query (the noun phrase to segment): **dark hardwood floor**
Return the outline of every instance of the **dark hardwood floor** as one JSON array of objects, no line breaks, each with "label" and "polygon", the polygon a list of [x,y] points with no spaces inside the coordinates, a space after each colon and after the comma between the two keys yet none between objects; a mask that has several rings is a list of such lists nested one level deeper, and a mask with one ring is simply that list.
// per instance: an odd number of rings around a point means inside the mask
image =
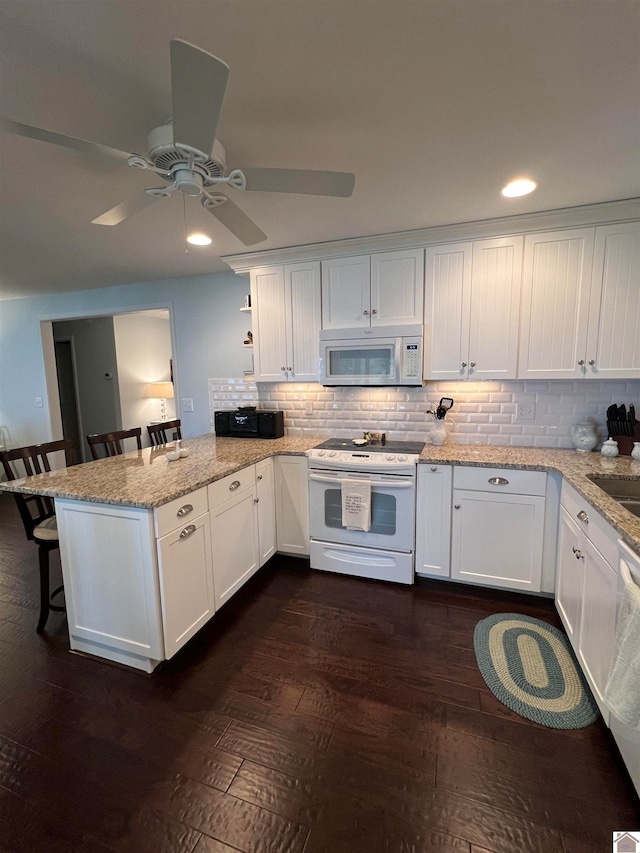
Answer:
[{"label": "dark hardwood floor", "polygon": [[[612,830],[640,828],[639,805],[608,733],[601,721],[581,731],[555,731],[527,722],[498,703],[485,686],[475,664],[472,639],[475,623],[489,613],[516,610],[560,624],[550,601],[425,581],[409,588],[311,572],[304,560],[277,558],[246,586],[181,653],[150,677],[69,653],[64,614],[51,613],[45,635],[35,634],[38,609],[37,548],[25,538],[10,495],[0,498],[0,850],[27,853],[229,853],[233,851],[307,853],[609,853]],[[53,554],[54,578],[59,572],[59,555]]]}]

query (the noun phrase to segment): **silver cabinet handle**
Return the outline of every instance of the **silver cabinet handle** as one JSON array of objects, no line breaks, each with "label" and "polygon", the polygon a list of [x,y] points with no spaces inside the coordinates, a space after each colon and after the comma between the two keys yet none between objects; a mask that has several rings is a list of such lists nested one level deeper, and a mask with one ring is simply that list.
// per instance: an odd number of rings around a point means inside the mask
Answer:
[{"label": "silver cabinet handle", "polygon": [[254,500],[254,504],[255,502],[256,504],[259,502],[259,498],[255,498]]},{"label": "silver cabinet handle", "polygon": [[472,361],[469,366],[472,368],[474,368],[476,365],[476,363]]},{"label": "silver cabinet handle", "polygon": [[229,485],[229,490],[234,491],[232,490],[236,490],[241,484],[240,481],[236,480]]},{"label": "silver cabinet handle", "polygon": [[577,554],[579,549],[575,546],[573,546],[572,549],[573,553],[576,554]]},{"label": "silver cabinet handle", "polygon": [[369,312],[368,310],[364,310],[363,313],[364,316],[369,316]]},{"label": "silver cabinet handle", "polygon": [[263,475],[257,475],[257,480],[261,480],[263,479]]},{"label": "silver cabinet handle", "polygon": [[582,510],[577,513],[577,518],[581,521],[585,523],[589,523],[589,518],[587,514],[584,510]]},{"label": "silver cabinet handle", "polygon": [[580,550],[576,549],[574,549],[574,552],[577,560],[584,559],[584,555],[583,554]]},{"label": "silver cabinet handle", "polygon": [[177,517],[181,518],[193,511],[193,505],[189,504],[185,504],[176,513]]},{"label": "silver cabinet handle", "polygon": [[467,363],[466,362],[462,362],[461,366],[462,368],[466,368],[467,367]]},{"label": "silver cabinet handle", "polygon": [[455,504],[454,507],[457,511],[458,510],[461,508],[461,505],[459,504]]},{"label": "silver cabinet handle", "polygon": [[432,472],[437,472],[437,470],[438,470],[436,466],[432,466],[431,469]]},{"label": "silver cabinet handle", "polygon": [[584,359],[580,359],[582,360],[578,360],[578,365],[583,366],[584,366],[585,362]]},{"label": "silver cabinet handle", "polygon": [[493,485],[506,485],[510,483],[507,479],[500,477],[499,477],[488,478],[488,482]]},{"label": "silver cabinet handle", "polygon": [[372,309],[371,314],[373,315],[377,314],[377,310],[376,309]]},{"label": "silver cabinet handle", "polygon": [[592,359],[588,362],[590,366],[594,366],[595,365],[595,361],[596,360]]},{"label": "silver cabinet handle", "polygon": [[195,524],[191,524],[184,528],[181,532],[179,538],[184,539],[191,535],[195,532],[196,528]]},{"label": "silver cabinet handle", "polygon": [[293,372],[293,370],[292,366],[290,366],[286,369],[291,372],[292,370]]},{"label": "silver cabinet handle", "polygon": [[286,367],[284,366],[283,365],[280,369],[282,370],[280,371],[284,371],[282,372],[286,371]]}]

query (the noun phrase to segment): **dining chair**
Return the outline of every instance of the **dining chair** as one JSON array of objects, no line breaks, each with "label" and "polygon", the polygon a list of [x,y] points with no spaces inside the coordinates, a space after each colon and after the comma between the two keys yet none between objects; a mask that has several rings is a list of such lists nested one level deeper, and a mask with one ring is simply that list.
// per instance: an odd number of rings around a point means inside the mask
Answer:
[{"label": "dining chair", "polygon": [[121,442],[125,439],[136,438],[138,451],[142,449],[141,438],[142,427],[137,427],[126,430],[114,431],[101,434],[88,435],[86,436],[93,459],[97,461],[100,457],[97,451],[97,447],[102,445],[106,457],[110,457],[123,454],[123,448]]},{"label": "dining chair", "polygon": [[174,419],[147,426],[148,435],[151,442],[151,446],[157,446],[177,439],[181,439],[181,419]]},{"label": "dining chair", "polygon": [[[13,492],[24,527],[27,538],[38,544],[40,588],[40,612],[36,632],[43,633],[50,610],[64,612],[65,607],[52,604],[52,599],[64,590],[62,585],[50,591],[49,553],[59,547],[58,533],[53,500],[45,496]],[[53,453],[64,452],[67,467],[79,462],[76,443],[70,439],[62,440],[8,450],[0,451],[0,459],[8,481],[51,471],[50,457]]]}]

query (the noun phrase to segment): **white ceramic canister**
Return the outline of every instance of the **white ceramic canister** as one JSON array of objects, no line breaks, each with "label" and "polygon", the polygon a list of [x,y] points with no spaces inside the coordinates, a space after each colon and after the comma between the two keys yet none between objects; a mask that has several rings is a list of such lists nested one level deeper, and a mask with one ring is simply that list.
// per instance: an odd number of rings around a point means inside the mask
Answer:
[{"label": "white ceramic canister", "polygon": [[429,433],[429,437],[432,444],[437,446],[444,445],[448,437],[448,431],[443,419],[439,419],[434,422]]},{"label": "white ceramic canister", "polygon": [[595,426],[590,420],[584,420],[575,425],[571,429],[571,436],[575,449],[581,452],[586,452],[594,450],[598,442],[598,438]]},{"label": "white ceramic canister", "polygon": [[633,446],[631,453],[631,457],[635,460],[636,460],[640,461],[640,442],[635,442],[634,441]]},{"label": "white ceramic canister", "polygon": [[618,447],[618,443],[610,437],[603,444],[600,452],[604,456],[609,457],[613,457],[617,456],[619,452]]}]

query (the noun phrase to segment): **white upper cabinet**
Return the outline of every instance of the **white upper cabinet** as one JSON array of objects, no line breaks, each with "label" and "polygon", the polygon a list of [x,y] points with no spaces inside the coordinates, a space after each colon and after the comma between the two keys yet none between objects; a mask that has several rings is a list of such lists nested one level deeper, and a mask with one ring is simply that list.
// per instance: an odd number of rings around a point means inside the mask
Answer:
[{"label": "white upper cabinet", "polygon": [[548,379],[581,378],[584,374],[585,356],[589,309],[589,297],[594,239],[594,228],[588,228],[528,235],[525,239],[521,336],[518,377]]},{"label": "white upper cabinet", "polygon": [[320,327],[320,267],[318,261],[260,268],[251,271],[252,312],[254,328],[254,371],[256,381],[268,382],[291,381],[318,381],[318,335]]},{"label": "white upper cabinet", "polygon": [[523,237],[517,236],[429,247],[426,250],[425,324],[425,363],[424,378],[434,380],[471,379],[511,379],[516,377],[518,328],[521,281]]},{"label": "white upper cabinet", "polygon": [[640,378],[640,222],[597,227],[596,232],[586,351],[585,376],[595,378]]},{"label": "white upper cabinet", "polygon": [[418,249],[374,254],[327,260],[322,262],[322,329],[332,329],[422,324],[423,306],[424,250]]},{"label": "white upper cabinet", "polygon": [[640,376],[640,225],[636,222],[527,236],[525,244],[524,283],[519,378],[561,379],[566,378],[636,378]]}]

